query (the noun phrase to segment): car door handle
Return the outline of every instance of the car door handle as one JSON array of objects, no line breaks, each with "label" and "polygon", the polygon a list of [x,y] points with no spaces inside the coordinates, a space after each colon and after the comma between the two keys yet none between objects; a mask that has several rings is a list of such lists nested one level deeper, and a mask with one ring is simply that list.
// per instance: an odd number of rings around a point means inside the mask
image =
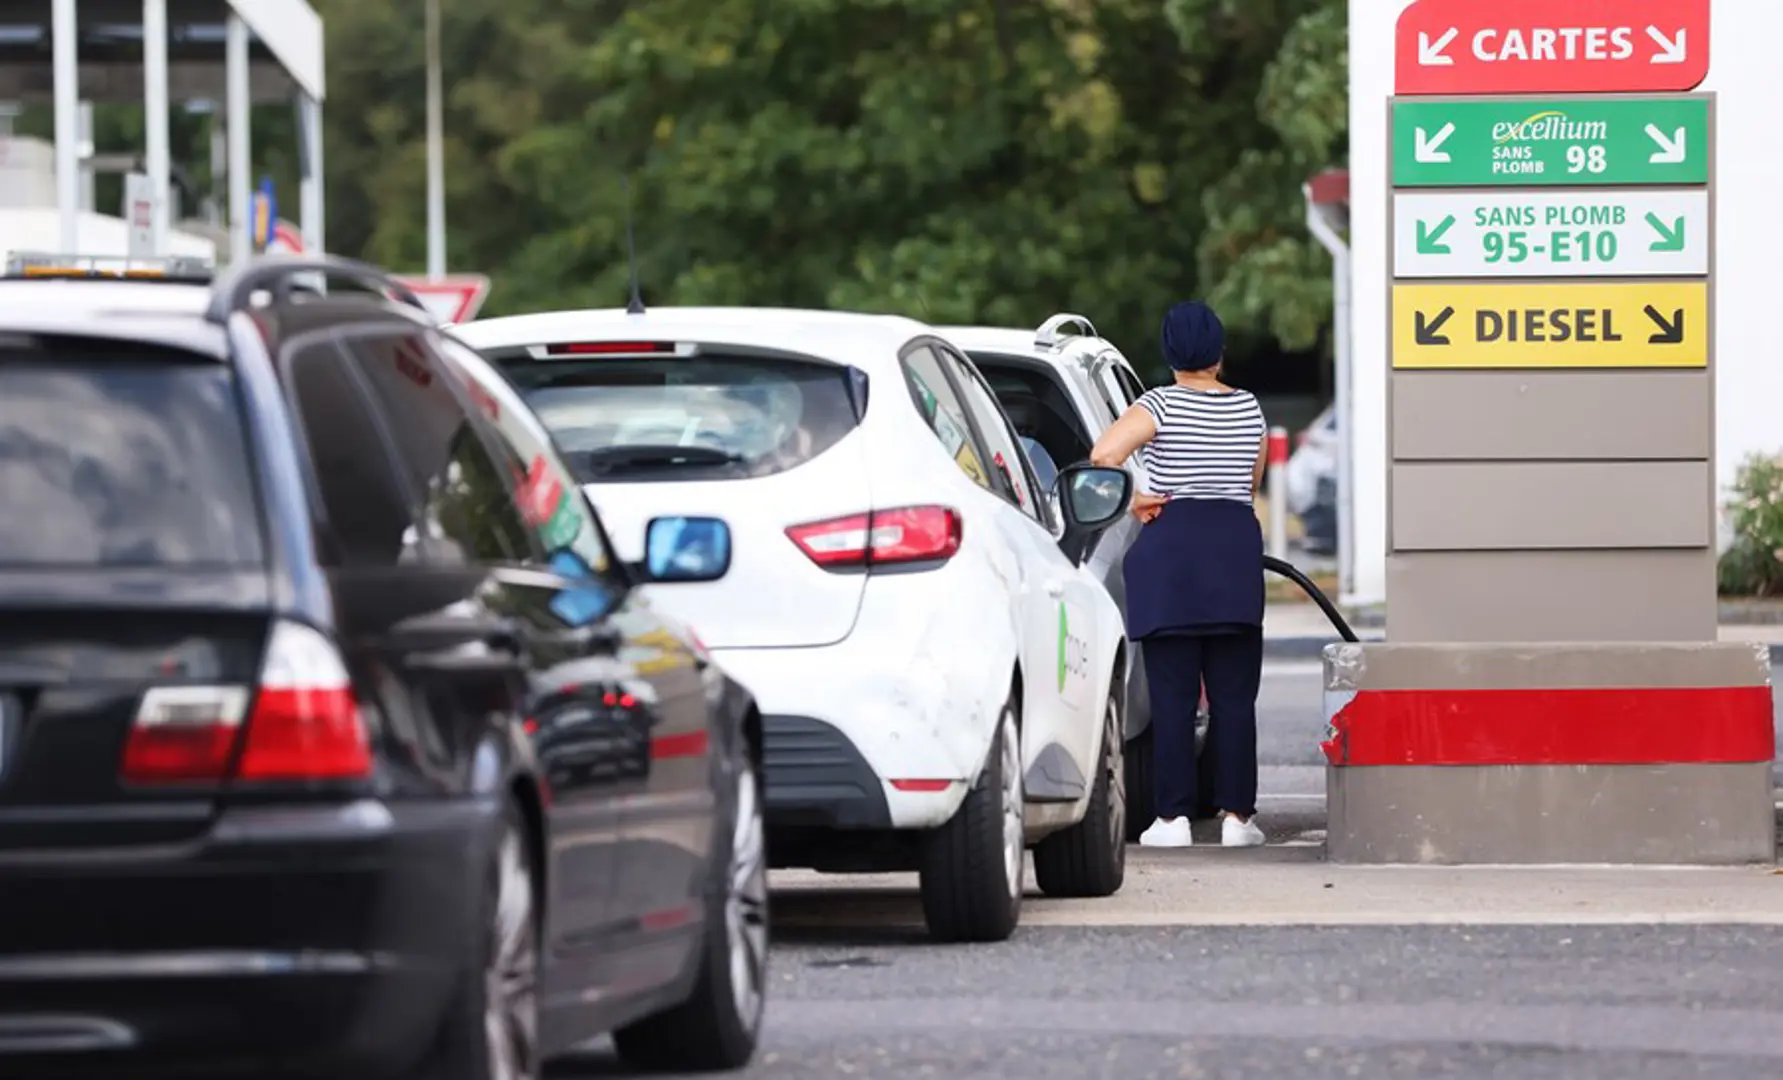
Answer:
[{"label": "car door handle", "polygon": [[1043,590],[1048,596],[1056,599],[1062,597],[1064,592],[1064,583],[1057,579],[1048,579],[1043,584]]}]

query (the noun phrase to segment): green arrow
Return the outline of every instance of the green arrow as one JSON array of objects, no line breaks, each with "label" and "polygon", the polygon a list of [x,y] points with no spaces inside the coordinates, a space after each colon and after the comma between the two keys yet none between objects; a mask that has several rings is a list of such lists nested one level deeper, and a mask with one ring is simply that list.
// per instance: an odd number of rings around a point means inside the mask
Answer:
[{"label": "green arrow", "polygon": [[1456,220],[1454,215],[1448,215],[1431,230],[1427,230],[1424,220],[1417,220],[1417,251],[1421,254],[1447,254],[1451,252],[1450,246],[1439,242]]},{"label": "green arrow", "polygon": [[1660,239],[1650,244],[1650,250],[1657,252],[1677,252],[1683,250],[1685,243],[1685,219],[1682,215],[1676,219],[1674,225],[1668,228],[1663,221],[1650,212],[1645,215],[1646,222],[1659,234]]}]

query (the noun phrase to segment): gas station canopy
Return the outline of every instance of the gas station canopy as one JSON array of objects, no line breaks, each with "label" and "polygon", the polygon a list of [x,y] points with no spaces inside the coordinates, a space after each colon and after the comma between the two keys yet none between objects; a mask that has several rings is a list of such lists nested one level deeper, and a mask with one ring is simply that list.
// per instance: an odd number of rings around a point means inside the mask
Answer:
[{"label": "gas station canopy", "polygon": [[[298,93],[319,104],[324,98],[322,21],[304,0],[168,0],[168,96],[171,101],[222,101],[226,95],[226,19],[233,12],[250,28],[249,89],[253,103],[290,103]],[[80,99],[99,102],[140,102],[144,97],[143,0],[77,0]],[[53,102],[52,4],[44,0],[0,0],[0,100],[42,103]]]}]

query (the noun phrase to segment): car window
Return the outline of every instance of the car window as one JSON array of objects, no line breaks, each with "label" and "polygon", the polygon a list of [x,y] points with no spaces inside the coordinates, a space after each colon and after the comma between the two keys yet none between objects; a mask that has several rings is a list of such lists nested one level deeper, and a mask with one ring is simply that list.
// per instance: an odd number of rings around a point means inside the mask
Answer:
[{"label": "car window", "polygon": [[1138,400],[1145,392],[1143,385],[1123,359],[1117,359],[1112,366],[1115,377],[1126,399],[1126,403],[1130,405]]},{"label": "car window", "polygon": [[577,479],[564,461],[545,426],[520,397],[480,355],[460,343],[446,339],[441,346],[442,357],[482,413],[516,482],[517,499],[524,519],[535,532],[547,562],[563,576],[571,578],[605,577],[614,571],[608,543]]},{"label": "car window", "polygon": [[947,351],[945,357],[959,383],[965,404],[972,416],[991,456],[993,466],[1002,477],[1006,494],[1022,509],[1037,520],[1041,520],[1043,513],[1035,496],[1029,465],[1016,434],[993,394],[975,368],[961,356]]},{"label": "car window", "polygon": [[934,350],[923,344],[904,354],[902,365],[911,397],[919,412],[955,462],[973,481],[988,490],[996,490],[972,435],[964,407],[952,387]]},{"label": "car window", "polygon": [[[1020,437],[1038,443],[1055,464],[1070,464],[1086,460],[1092,445],[1083,421],[1058,372],[1049,367],[1039,368],[993,354],[973,353],[971,359]],[[1041,477],[1043,490],[1050,489],[1051,484]]]},{"label": "car window", "polygon": [[[485,354],[526,400],[562,449],[566,461],[584,483],[749,479],[786,471],[825,453],[859,425],[862,409],[857,407],[855,381],[865,377],[850,368],[814,359],[726,355],[720,349],[695,355],[622,356],[570,352],[536,360],[526,348],[490,350]],[[863,380],[858,401],[865,403]]]},{"label": "car window", "polygon": [[7,337],[0,345],[0,544],[0,566],[205,567],[259,566],[265,562],[261,518],[233,374],[215,360],[179,351],[97,339],[47,343],[34,337]]},{"label": "car window", "polygon": [[524,563],[536,561],[540,553],[503,476],[506,466],[494,458],[440,369],[423,336],[416,331],[349,339],[345,343],[383,408],[386,424],[394,437],[399,463],[421,501],[417,533],[410,539],[426,542],[435,553],[455,561]]},{"label": "car window", "polygon": [[367,397],[366,382],[354,375],[358,362],[333,337],[312,339],[306,344],[300,341],[289,355],[285,380],[294,418],[307,445],[310,474],[314,484],[321,535],[317,540],[323,561],[330,566],[387,566],[424,558],[415,528],[416,506],[388,454],[378,410]]}]

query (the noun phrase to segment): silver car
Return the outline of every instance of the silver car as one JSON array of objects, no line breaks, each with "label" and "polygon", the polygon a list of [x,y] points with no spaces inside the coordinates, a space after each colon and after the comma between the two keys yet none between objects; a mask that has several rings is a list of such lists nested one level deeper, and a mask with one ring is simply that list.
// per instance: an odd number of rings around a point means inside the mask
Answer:
[{"label": "silver car", "polygon": [[[1146,389],[1125,357],[1082,316],[1061,313],[1050,318],[1035,330],[977,327],[944,327],[939,331],[970,356],[1017,429],[1043,489],[1062,467],[1086,460],[1093,443]],[[1130,646],[1125,714],[1125,771],[1129,840],[1153,820],[1151,711],[1141,652]],[[1125,614],[1125,595],[1121,563],[1140,526],[1130,515],[1099,536],[1087,562]],[[1144,471],[1136,456],[1127,463],[1138,491],[1147,489]],[[1197,742],[1205,737],[1207,715],[1203,704]],[[1206,804],[1196,816],[1212,816],[1214,808]],[[1203,782],[1199,790],[1211,793],[1211,782]]]}]

